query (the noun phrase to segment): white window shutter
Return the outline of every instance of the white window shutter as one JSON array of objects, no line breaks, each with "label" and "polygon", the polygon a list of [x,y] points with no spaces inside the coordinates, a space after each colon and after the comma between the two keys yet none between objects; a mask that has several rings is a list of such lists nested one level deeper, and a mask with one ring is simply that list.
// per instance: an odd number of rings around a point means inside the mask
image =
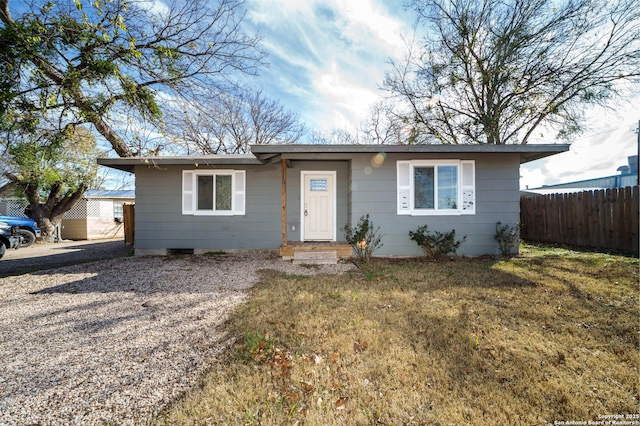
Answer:
[{"label": "white window shutter", "polygon": [[411,161],[397,161],[397,215],[411,215]]},{"label": "white window shutter", "polygon": [[234,215],[245,215],[246,195],[246,171],[242,170],[234,171],[234,189],[233,212]]},{"label": "white window shutter", "polygon": [[182,175],[182,214],[187,215],[194,214],[195,208],[194,172],[192,171],[183,170]]},{"label": "white window shutter", "polygon": [[475,160],[461,160],[461,179],[462,201],[462,214],[468,215],[469,214],[475,214],[476,197],[475,196]]}]

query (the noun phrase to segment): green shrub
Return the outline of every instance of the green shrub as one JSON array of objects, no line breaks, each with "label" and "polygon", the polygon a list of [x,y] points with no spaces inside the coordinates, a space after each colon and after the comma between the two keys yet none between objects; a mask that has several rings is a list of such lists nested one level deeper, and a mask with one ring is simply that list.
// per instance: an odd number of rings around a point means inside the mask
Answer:
[{"label": "green shrub", "polygon": [[375,228],[373,223],[370,219],[368,214],[361,216],[361,217],[358,223],[355,227],[352,227],[347,223],[344,228],[346,240],[352,247],[356,257],[361,261],[368,262],[373,252],[383,246],[381,239],[383,239],[379,232],[380,228]]},{"label": "green shrub", "polygon": [[498,221],[496,224],[496,231],[494,237],[494,239],[498,242],[501,253],[504,256],[509,256],[513,248],[519,244],[519,237],[520,225],[518,224],[511,226],[507,225],[503,225]]},{"label": "green shrub", "polygon": [[436,259],[441,257],[450,253],[455,254],[458,248],[466,239],[466,234],[461,240],[455,241],[455,230],[443,233],[436,231],[431,234],[428,230],[428,225],[420,226],[416,231],[409,231],[410,239],[416,242],[423,250],[427,256]]}]

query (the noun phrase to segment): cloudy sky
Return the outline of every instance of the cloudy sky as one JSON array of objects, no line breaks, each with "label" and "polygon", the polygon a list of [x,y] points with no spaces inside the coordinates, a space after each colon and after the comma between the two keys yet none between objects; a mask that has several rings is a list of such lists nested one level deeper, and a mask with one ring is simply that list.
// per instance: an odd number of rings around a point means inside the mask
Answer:
[{"label": "cloudy sky", "polygon": [[333,128],[350,128],[358,125],[367,115],[370,105],[383,94],[378,88],[382,83],[388,57],[402,56],[404,51],[402,36],[410,33],[412,20],[410,12],[404,11],[400,1],[358,0],[325,0],[321,1],[277,0],[247,0],[246,22],[250,24],[252,30],[262,36],[263,46],[269,53],[269,68],[262,71],[258,83],[270,94],[292,109],[300,112],[301,118],[314,128],[321,131]]},{"label": "cloudy sky", "polygon": [[[333,128],[353,129],[367,117],[370,105],[385,93],[380,90],[389,57],[402,57],[405,50],[403,37],[410,40],[414,15],[401,7],[403,1],[363,0],[246,0],[246,23],[262,36],[264,48],[269,52],[269,68],[262,71],[256,82],[266,93],[294,111],[311,127],[321,131]],[[576,138],[569,152],[525,165],[521,169],[521,184],[523,188],[617,174],[616,168],[626,163],[626,157],[637,153],[637,136],[632,131],[640,119],[639,98],[621,103],[620,114],[602,111],[589,112],[590,130]],[[554,143],[552,134],[537,138],[536,143]]]}]

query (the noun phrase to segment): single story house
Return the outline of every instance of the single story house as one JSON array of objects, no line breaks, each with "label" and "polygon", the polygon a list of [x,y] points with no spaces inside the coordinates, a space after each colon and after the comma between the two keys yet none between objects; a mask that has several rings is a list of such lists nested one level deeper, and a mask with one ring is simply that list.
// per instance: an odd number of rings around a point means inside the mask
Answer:
[{"label": "single story house", "polygon": [[99,164],[136,174],[135,249],[136,255],[169,253],[175,250],[202,253],[209,251],[237,249],[279,249],[284,258],[289,256],[291,247],[319,244],[338,244],[344,240],[344,224],[356,224],[360,217],[368,213],[375,226],[380,226],[383,245],[374,255],[387,256],[419,256],[423,252],[409,237],[409,232],[426,223],[431,231],[456,231],[457,236],[467,235],[457,254],[472,256],[500,253],[494,237],[496,221],[515,225],[519,220],[519,165],[565,151],[570,147],[564,144],[540,145],[292,145],[253,145],[251,154],[227,155],[98,159]]}]

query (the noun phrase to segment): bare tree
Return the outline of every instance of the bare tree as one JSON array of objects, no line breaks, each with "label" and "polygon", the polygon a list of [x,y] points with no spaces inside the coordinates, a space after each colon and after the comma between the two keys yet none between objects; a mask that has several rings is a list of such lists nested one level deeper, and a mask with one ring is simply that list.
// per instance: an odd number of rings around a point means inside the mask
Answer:
[{"label": "bare tree", "polygon": [[360,131],[364,143],[387,145],[396,145],[411,144],[415,143],[415,136],[414,127],[405,116],[401,113],[397,104],[388,100],[384,100],[376,103],[371,107],[368,119],[363,122],[360,127]]},{"label": "bare tree", "polygon": [[316,131],[311,134],[310,143],[315,144],[343,144],[360,145],[364,144],[383,145],[400,145],[416,143],[414,127],[400,111],[399,106],[389,100],[383,100],[373,104],[366,119],[360,123],[359,127],[354,129],[334,129],[324,132],[320,132]]},{"label": "bare tree", "polygon": [[637,83],[640,75],[640,11],[635,0],[577,0],[557,2],[546,0],[413,0],[412,5],[426,34],[420,46],[408,45],[408,54],[404,61],[391,61],[391,69],[385,78],[385,86],[406,108],[404,117],[414,126],[418,142],[437,143],[486,143],[490,144],[527,143],[538,126],[552,126],[564,140],[584,128],[584,107],[593,104],[608,106],[611,98],[624,96],[631,83]]},{"label": "bare tree", "polygon": [[166,131],[184,142],[187,152],[194,153],[214,154],[245,153],[250,152],[250,144],[297,143],[305,132],[305,126],[301,123],[297,114],[288,110],[277,101],[269,99],[259,91],[236,93],[214,93],[209,98],[199,97],[197,103],[180,102],[175,114],[171,115]]}]

